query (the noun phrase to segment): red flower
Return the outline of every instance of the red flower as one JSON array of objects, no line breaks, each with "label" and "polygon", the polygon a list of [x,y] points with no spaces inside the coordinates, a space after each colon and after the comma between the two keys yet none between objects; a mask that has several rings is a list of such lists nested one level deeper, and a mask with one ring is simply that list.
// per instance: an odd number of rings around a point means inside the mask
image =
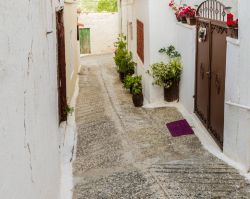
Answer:
[{"label": "red flower", "polygon": [[234,16],[232,13],[228,13],[227,15],[227,19],[228,21],[233,20]]},{"label": "red flower", "polygon": [[237,28],[238,26],[238,19],[234,20],[234,15],[232,13],[228,13],[227,16],[227,26],[231,28]]}]

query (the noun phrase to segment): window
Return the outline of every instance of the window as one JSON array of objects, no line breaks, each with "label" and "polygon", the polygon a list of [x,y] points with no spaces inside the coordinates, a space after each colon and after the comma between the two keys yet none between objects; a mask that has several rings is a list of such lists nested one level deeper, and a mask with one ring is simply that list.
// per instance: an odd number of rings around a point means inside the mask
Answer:
[{"label": "window", "polygon": [[142,22],[138,20],[137,21],[137,53],[143,63],[144,63],[144,26]]}]

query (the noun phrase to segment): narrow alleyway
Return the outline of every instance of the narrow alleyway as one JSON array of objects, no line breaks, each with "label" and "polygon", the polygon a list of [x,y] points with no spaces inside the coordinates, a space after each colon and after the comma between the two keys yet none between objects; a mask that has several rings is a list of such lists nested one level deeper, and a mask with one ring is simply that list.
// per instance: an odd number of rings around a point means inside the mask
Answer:
[{"label": "narrow alleyway", "polygon": [[135,108],[132,103],[131,96],[122,86],[112,60],[112,54],[107,55],[85,57],[81,59],[83,67],[81,71],[79,84],[80,90],[77,102],[76,113],[76,120],[78,132],[76,159],[74,163],[74,179],[75,187],[73,199],[155,199],[168,198],[172,199],[203,198],[250,198],[250,187],[247,181],[233,169],[203,149],[196,135],[172,138],[165,126],[166,122],[170,122],[183,117],[175,108],[163,108],[151,109]]}]

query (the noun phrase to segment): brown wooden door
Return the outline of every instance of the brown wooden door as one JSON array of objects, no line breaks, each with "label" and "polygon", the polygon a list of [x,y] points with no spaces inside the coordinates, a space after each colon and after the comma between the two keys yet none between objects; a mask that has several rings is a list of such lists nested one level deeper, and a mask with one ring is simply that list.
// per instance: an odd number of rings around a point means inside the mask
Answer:
[{"label": "brown wooden door", "polygon": [[67,119],[67,114],[65,113],[65,109],[67,105],[66,90],[66,70],[65,51],[65,36],[64,29],[63,14],[63,10],[61,10],[56,13],[57,38],[57,42],[58,52],[57,50],[58,56],[58,94],[59,122],[66,121]]},{"label": "brown wooden door", "polygon": [[224,120],[224,116],[225,82],[226,59],[226,53],[227,45],[226,38],[228,34],[227,28],[222,26],[224,25],[219,26],[215,23],[211,21],[211,38],[212,36],[211,43],[211,80],[210,85],[211,83],[210,100],[210,117],[209,122],[210,120],[209,128],[212,133],[218,141],[222,144],[223,142]]},{"label": "brown wooden door", "polygon": [[[196,69],[196,84],[195,107],[195,111],[198,116],[221,147],[223,146],[224,117],[224,109],[225,87],[226,52],[227,46],[226,38],[228,35],[228,30],[225,23],[211,20],[204,19],[200,18],[197,23],[197,46]],[[201,41],[200,35],[201,27],[202,29],[206,28],[206,35],[205,40]]]},{"label": "brown wooden door", "polygon": [[199,28],[202,27],[206,30],[206,33],[205,40],[201,42],[197,42],[197,46],[196,65],[196,91],[195,110],[196,112],[205,125],[207,125],[208,121],[209,105],[209,89],[210,79],[209,75],[210,67],[210,37],[209,32],[210,26],[210,22],[205,20],[203,22],[202,20],[198,23],[197,28],[197,36],[199,33]]}]

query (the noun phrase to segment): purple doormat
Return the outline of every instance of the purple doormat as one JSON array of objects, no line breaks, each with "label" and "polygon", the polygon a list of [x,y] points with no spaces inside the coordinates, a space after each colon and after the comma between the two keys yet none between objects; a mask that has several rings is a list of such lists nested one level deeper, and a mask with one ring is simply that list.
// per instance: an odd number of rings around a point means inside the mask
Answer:
[{"label": "purple doormat", "polygon": [[192,129],[186,120],[184,119],[185,120],[181,120],[173,122],[166,124],[166,125],[170,132],[173,137],[177,137],[185,135],[195,134],[194,133]]}]

